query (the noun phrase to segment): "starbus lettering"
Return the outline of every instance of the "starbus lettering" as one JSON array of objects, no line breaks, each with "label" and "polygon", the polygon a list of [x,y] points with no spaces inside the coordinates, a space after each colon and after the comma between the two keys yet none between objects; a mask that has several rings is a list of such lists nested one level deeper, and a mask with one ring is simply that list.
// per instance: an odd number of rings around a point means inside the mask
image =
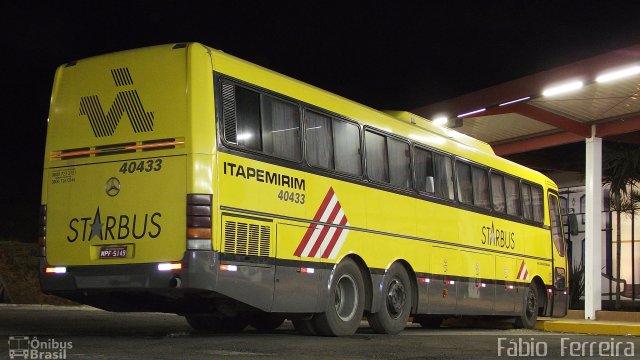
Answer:
[{"label": "starbus lettering", "polygon": [[507,249],[515,249],[515,232],[510,232],[495,228],[493,222],[492,223],[491,227],[485,226],[482,227],[482,235],[481,244],[488,246],[499,247]]},{"label": "starbus lettering", "polygon": [[224,162],[223,167],[223,173],[230,176],[243,178],[249,180],[253,180],[260,182],[301,190],[305,190],[305,180],[295,177],[265,170],[237,164],[229,162]]},{"label": "starbus lettering", "polygon": [[77,240],[86,241],[90,241],[95,238],[99,240],[124,240],[131,236],[137,240],[147,236],[151,238],[157,238],[161,233],[162,228],[159,222],[162,216],[160,212],[137,214],[131,214],[111,215],[101,216],[99,206],[93,217],[78,217],[70,219],[68,226],[70,231],[67,237],[68,242],[72,243]]}]

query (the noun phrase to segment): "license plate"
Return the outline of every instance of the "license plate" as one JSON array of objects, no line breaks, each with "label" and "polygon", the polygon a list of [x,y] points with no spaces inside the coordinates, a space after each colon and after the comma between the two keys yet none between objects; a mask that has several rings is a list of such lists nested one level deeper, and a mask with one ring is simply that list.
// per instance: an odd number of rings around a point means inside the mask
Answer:
[{"label": "license plate", "polygon": [[128,254],[128,250],[126,246],[105,246],[100,249],[99,258],[103,259],[112,258],[126,258]]}]

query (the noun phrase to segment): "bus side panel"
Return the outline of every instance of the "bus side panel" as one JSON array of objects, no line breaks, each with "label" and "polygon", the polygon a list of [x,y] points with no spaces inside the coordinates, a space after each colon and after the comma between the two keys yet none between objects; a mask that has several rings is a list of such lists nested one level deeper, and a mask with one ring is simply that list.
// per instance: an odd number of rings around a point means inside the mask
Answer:
[{"label": "bus side panel", "polygon": [[430,299],[430,289],[432,278],[432,266],[431,255],[433,251],[433,245],[429,243],[424,242],[421,246],[420,252],[416,255],[422,259],[423,266],[416,267],[415,271],[418,278],[418,295],[417,314],[424,314],[428,313],[431,306]]},{"label": "bus side panel", "polygon": [[515,284],[517,268],[516,267],[517,259],[513,257],[500,255],[495,255],[495,271],[496,277],[495,294],[496,302],[495,300],[494,314],[499,315],[513,315],[517,313],[517,305],[523,297],[523,291]]},{"label": "bus side panel", "polygon": [[487,279],[495,279],[494,256],[470,251],[459,251],[460,263],[463,273],[468,274],[465,279],[458,284],[457,303],[457,310],[459,314],[480,315],[492,314],[495,301],[495,290],[493,287],[493,282]]},{"label": "bus side panel", "polygon": [[455,314],[457,307],[457,293],[455,272],[459,267],[459,251],[455,249],[433,246],[431,254],[431,268],[433,273],[429,287],[429,305],[428,314]]},{"label": "bus side panel", "polygon": [[[309,312],[320,312],[326,305],[328,297],[327,286],[331,272],[330,264],[324,266],[320,263],[308,263],[296,262],[284,259],[279,256],[276,260],[276,273],[273,312],[296,312],[300,313]],[[278,253],[282,252],[284,257],[296,250],[290,246],[296,241],[289,241],[285,239],[298,239],[303,237],[309,229],[307,225],[288,223],[277,224],[278,243],[277,247]],[[318,236],[322,229],[314,229],[313,233]]]},{"label": "bus side panel", "polygon": [[[361,226],[373,230],[393,234],[398,234],[415,236],[416,232],[416,222],[413,217],[416,202],[414,198],[372,188],[366,188],[364,192],[365,196],[366,222],[366,226]],[[371,266],[381,268],[385,268],[391,264],[382,259],[390,254],[386,251],[382,251],[367,259]],[[401,248],[396,248],[395,252],[402,252]]]}]

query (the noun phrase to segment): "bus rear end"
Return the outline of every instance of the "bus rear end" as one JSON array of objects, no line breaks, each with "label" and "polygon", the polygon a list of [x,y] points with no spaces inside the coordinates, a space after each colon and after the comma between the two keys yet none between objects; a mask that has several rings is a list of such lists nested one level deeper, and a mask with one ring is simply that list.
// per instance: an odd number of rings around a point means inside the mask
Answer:
[{"label": "bus rear end", "polygon": [[[109,310],[148,310],[178,312],[186,293],[206,290],[210,285],[205,281],[212,251],[211,230],[212,182],[192,179],[211,179],[213,143],[213,89],[209,55],[204,47],[195,44],[160,46],[116,53],[77,61],[62,66],[56,71],[47,133],[40,226],[40,243],[42,254],[40,281],[43,291]],[[196,133],[209,131],[209,138]]]}]

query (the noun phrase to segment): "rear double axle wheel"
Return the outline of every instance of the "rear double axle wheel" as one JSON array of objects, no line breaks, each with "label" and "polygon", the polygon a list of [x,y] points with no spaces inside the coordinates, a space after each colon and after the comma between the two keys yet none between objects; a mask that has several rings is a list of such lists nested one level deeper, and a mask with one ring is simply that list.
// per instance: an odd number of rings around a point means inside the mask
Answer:
[{"label": "rear double axle wheel", "polygon": [[[325,336],[342,336],[354,334],[360,324],[364,309],[364,299],[365,293],[362,272],[354,261],[347,258],[338,265],[333,273],[327,305],[324,312],[317,314],[310,320],[301,320],[301,323],[294,323],[297,329],[304,333],[314,333]],[[311,323],[306,323],[306,321],[311,321]]]},{"label": "rear double axle wheel", "polygon": [[404,267],[400,263],[395,263],[388,269],[384,282],[382,296],[382,307],[379,311],[368,316],[368,322],[375,332],[389,334],[398,334],[406,327],[407,321],[411,311],[412,299],[412,289],[409,277]]}]

